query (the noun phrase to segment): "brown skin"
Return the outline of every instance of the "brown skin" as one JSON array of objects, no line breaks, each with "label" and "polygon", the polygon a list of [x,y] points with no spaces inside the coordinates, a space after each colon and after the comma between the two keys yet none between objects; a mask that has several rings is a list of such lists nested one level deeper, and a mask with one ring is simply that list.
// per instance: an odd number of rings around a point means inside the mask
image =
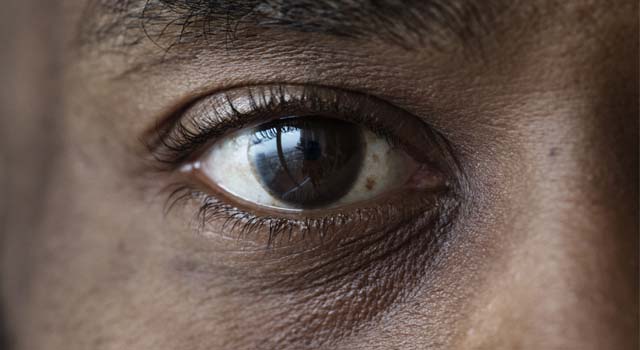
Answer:
[{"label": "brown skin", "polygon": [[[15,68],[2,74],[34,89],[18,88],[13,110],[3,110],[2,134],[9,163],[3,207],[7,210],[2,256],[2,291],[9,327],[18,349],[632,349],[638,349],[638,36],[637,3],[625,2],[615,6],[599,1],[574,1],[536,13],[521,4],[500,22],[496,37],[486,40],[483,60],[470,60],[455,49],[440,51],[417,47],[410,53],[376,40],[355,44],[316,34],[271,33],[267,47],[244,46],[236,50],[211,50],[192,61],[135,69],[120,55],[99,53],[74,46],[84,0],[67,0],[62,14],[44,11],[42,22],[63,26],[64,50],[26,32],[13,49]],[[291,251],[233,253],[251,243],[195,235],[189,224],[191,206],[162,215],[167,193],[160,191],[173,178],[147,170],[140,138],[162,116],[188,99],[232,86],[277,82],[332,86],[373,94],[427,120],[452,143],[469,184],[447,244],[426,257],[406,247],[390,258],[372,262],[361,256],[352,258],[367,263],[343,279],[304,289],[299,279],[281,289],[254,277],[293,273],[331,253],[330,243],[299,259],[286,259]],[[64,69],[58,87],[43,85],[53,68],[40,63],[40,58],[59,55]],[[334,261],[322,272],[328,275],[355,261]],[[41,114],[62,110],[43,127]],[[27,21],[33,13],[24,9],[17,18]],[[394,271],[406,272],[398,279],[386,276]]]}]

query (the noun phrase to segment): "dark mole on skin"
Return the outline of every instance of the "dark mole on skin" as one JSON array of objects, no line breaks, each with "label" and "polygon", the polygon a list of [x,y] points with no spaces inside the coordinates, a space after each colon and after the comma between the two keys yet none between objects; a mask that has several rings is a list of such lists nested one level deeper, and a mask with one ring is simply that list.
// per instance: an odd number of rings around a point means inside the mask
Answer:
[{"label": "dark mole on skin", "polygon": [[375,162],[379,162],[379,158],[377,154],[375,154],[372,156],[372,160]]},{"label": "dark mole on skin", "polygon": [[556,156],[558,152],[558,148],[556,147],[552,147],[549,152],[549,156],[552,157]]},{"label": "dark mole on skin", "polygon": [[366,179],[366,183],[365,186],[369,191],[373,189],[376,183],[375,178],[369,177]]}]

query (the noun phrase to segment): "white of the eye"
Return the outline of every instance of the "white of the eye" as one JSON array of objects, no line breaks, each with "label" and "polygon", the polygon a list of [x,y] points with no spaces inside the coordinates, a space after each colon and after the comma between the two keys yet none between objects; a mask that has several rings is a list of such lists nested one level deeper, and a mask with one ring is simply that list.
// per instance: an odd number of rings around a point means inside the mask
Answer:
[{"label": "white of the eye", "polygon": [[210,180],[223,190],[239,198],[248,202],[263,206],[287,209],[292,209],[285,203],[273,197],[263,187],[255,176],[248,158],[247,149],[252,134],[251,130],[243,133],[239,133],[215,143],[201,161],[201,171],[210,178]]},{"label": "white of the eye", "polygon": [[[248,158],[247,148],[252,134],[252,129],[228,137],[214,144],[198,163],[201,171],[215,184],[222,190],[247,202],[261,206],[289,210],[300,210],[275,198],[263,187],[255,176]],[[364,130],[365,155],[361,171],[349,192],[329,207],[334,207],[374,198],[407,180],[411,174],[407,155],[391,146],[388,141],[368,130]]]},{"label": "white of the eye", "polygon": [[366,146],[365,156],[361,170],[351,190],[335,203],[333,206],[345,205],[374,198],[407,181],[411,175],[411,162],[408,156],[404,152],[392,147],[386,139],[366,129],[364,133],[364,138]]}]

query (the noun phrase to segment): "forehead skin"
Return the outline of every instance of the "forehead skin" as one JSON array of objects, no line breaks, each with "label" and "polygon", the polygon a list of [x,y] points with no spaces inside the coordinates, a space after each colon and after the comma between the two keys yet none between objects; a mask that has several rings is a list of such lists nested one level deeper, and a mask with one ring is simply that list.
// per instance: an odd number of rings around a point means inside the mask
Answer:
[{"label": "forehead skin", "polygon": [[[158,64],[157,51],[148,43],[124,53],[77,45],[86,1],[66,0],[61,8],[41,9],[42,4],[14,3],[15,15],[3,22],[20,27],[35,22],[55,29],[42,38],[29,30],[16,31],[2,73],[17,88],[3,92],[2,135],[9,171],[4,172],[2,268],[2,295],[8,328],[18,349],[413,349],[638,349],[638,43],[637,3],[629,1],[612,6],[600,1],[526,1],[512,5],[494,24],[493,36],[482,38],[482,50],[463,53],[455,47],[442,50],[416,46],[406,51],[383,40],[345,39],[314,33],[270,31],[260,47],[241,43],[235,48],[206,49],[185,59]],[[302,300],[313,299],[299,290],[288,295],[252,294],[252,286],[209,263],[209,247],[186,232],[183,212],[163,216],[163,202],[156,194],[165,179],[140,175],[139,136],[164,113],[190,98],[231,86],[283,82],[334,86],[366,92],[388,100],[417,115],[423,115],[455,145],[469,181],[470,196],[451,240],[425,278],[413,282],[409,297],[381,306],[353,295],[329,295],[322,307]],[[360,312],[381,315],[368,324],[347,316]],[[347,319],[343,328],[326,323]],[[344,305],[358,305],[358,310],[344,310]]]}]

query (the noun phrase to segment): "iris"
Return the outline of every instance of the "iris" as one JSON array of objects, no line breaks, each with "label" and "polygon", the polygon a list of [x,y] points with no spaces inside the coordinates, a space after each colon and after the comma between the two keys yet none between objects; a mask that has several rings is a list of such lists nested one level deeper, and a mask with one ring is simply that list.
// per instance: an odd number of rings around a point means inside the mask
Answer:
[{"label": "iris", "polygon": [[335,202],[349,192],[362,169],[366,147],[360,126],[346,121],[324,117],[305,116],[281,118],[255,127],[250,138],[247,153],[254,175],[262,186],[273,196],[284,202],[303,209],[318,207]]}]

